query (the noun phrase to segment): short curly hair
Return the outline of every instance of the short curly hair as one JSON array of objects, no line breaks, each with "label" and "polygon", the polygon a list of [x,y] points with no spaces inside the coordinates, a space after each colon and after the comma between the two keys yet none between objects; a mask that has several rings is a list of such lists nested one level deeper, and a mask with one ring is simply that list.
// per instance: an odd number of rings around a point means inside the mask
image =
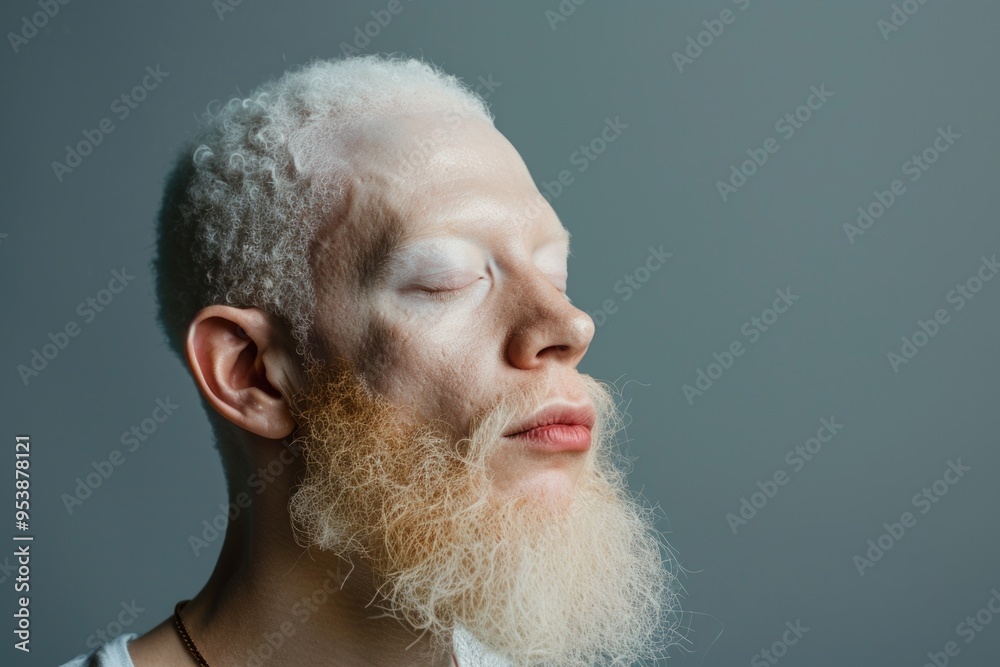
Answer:
[{"label": "short curly hair", "polygon": [[[200,309],[215,304],[260,308],[285,319],[302,353],[308,351],[315,298],[309,267],[308,247],[320,221],[316,198],[329,192],[315,187],[314,177],[300,168],[308,147],[301,137],[321,123],[324,136],[337,136],[363,120],[420,107],[433,97],[448,96],[493,123],[485,101],[458,79],[425,62],[391,55],[367,55],[328,61],[319,60],[258,87],[247,99],[233,98],[216,113],[206,112],[202,132],[186,146],[167,184],[158,223],[157,255],[154,263],[160,320],[172,348],[183,358],[186,327]],[[347,164],[336,155],[325,156],[325,165]]]},{"label": "short curly hair", "polygon": [[[312,330],[317,299],[309,259],[309,248],[326,212],[338,208],[337,196],[344,196],[347,160],[333,149],[317,157],[314,137],[341,137],[361,123],[397,113],[428,108],[444,99],[493,124],[493,117],[485,101],[459,79],[426,62],[390,54],[313,61],[257,88],[247,98],[233,98],[216,112],[206,111],[199,133],[185,146],[168,178],[158,219],[156,253],[153,263],[159,322],[173,351],[184,361],[187,326],[201,309],[216,304],[258,308],[280,317],[288,326],[303,361],[311,361],[318,344]],[[320,169],[305,169],[319,157]]]}]

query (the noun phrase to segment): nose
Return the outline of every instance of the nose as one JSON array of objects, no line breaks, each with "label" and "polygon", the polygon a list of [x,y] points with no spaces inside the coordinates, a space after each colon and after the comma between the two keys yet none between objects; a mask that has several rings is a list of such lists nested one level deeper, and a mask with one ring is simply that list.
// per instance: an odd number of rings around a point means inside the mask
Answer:
[{"label": "nose", "polygon": [[595,333],[595,323],[588,314],[572,305],[566,296],[543,275],[536,273],[523,280],[513,289],[510,308],[516,314],[507,347],[508,361],[518,369],[530,370],[553,362],[575,367],[585,354]]}]

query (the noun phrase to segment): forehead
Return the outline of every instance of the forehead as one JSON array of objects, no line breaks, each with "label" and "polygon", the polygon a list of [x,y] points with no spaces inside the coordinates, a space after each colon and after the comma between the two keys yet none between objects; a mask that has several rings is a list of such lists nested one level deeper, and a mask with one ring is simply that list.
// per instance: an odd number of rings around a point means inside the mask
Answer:
[{"label": "forehead", "polygon": [[486,120],[447,110],[401,114],[359,125],[349,136],[336,139],[346,163],[342,204],[318,232],[313,257],[316,276],[336,276],[359,287],[379,281],[395,251],[424,239],[459,236],[521,238],[528,235],[568,241],[569,235],[550,206],[540,195],[522,159],[507,139]]}]

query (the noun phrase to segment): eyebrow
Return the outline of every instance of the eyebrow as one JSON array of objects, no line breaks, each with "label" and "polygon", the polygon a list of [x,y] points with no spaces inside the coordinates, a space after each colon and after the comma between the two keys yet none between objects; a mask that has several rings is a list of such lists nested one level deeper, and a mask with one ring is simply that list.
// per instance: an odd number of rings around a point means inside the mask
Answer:
[{"label": "eyebrow", "polygon": [[561,226],[561,231],[560,235],[561,239],[565,241],[567,249],[567,255],[572,257],[572,247],[571,243],[572,235],[568,229],[564,226]]},{"label": "eyebrow", "polygon": [[367,288],[375,285],[385,278],[390,259],[402,245],[406,238],[405,227],[397,217],[390,215],[382,215],[372,222],[377,225],[378,229],[376,233],[365,240],[354,267],[357,281],[362,288]]},{"label": "eyebrow", "polygon": [[363,289],[370,288],[384,279],[390,259],[409,238],[407,227],[398,213],[376,196],[361,204],[357,210],[350,211],[350,215],[358,218],[374,229],[373,233],[365,235],[351,265],[351,272],[357,284]]}]

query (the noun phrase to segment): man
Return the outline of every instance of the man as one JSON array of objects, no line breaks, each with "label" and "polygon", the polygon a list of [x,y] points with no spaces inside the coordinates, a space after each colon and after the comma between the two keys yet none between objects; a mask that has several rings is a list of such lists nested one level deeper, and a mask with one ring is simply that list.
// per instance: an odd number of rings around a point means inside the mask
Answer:
[{"label": "man", "polygon": [[169,182],[161,214],[156,268],[162,323],[174,348],[187,362],[215,427],[232,501],[245,509],[230,523],[217,567],[203,589],[145,636],[125,635],[71,664],[234,667],[240,665],[428,666],[621,664],[661,655],[674,636],[677,618],[673,562],[646,509],[629,495],[613,449],[621,417],[608,387],[576,370],[594,335],[594,323],[566,297],[569,234],[537,189],[518,153],[495,127],[485,103],[458,80],[421,61],[367,56],[312,64],[223,107],[185,154]]}]

